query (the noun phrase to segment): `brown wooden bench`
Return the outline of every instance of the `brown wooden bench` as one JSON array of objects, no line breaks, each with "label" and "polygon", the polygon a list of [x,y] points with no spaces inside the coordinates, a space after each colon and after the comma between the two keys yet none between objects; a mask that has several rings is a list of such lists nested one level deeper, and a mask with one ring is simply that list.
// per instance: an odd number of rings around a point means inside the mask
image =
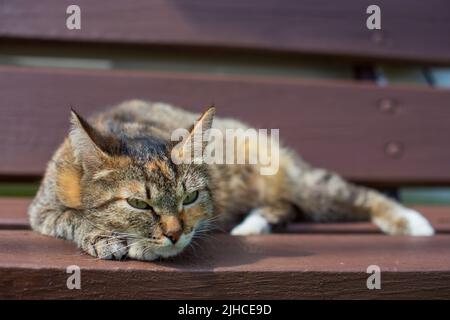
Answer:
[{"label": "brown wooden bench", "polygon": [[[336,171],[355,182],[392,190],[405,186],[444,186],[450,184],[450,91],[427,85],[405,85],[379,86],[375,67],[380,63],[414,63],[425,67],[450,64],[450,44],[447,40],[450,29],[450,4],[440,1],[377,1],[382,10],[382,31],[369,31],[365,25],[365,10],[370,1],[348,1],[339,4],[339,11],[331,0],[312,3],[292,0],[190,1],[135,1],[128,3],[119,0],[77,1],[82,10],[82,30],[65,29],[66,9],[74,1],[42,0],[38,2],[13,1],[0,5],[0,50],[18,55],[32,48],[55,48],[64,52],[69,48],[145,53],[155,50],[193,56],[232,56],[244,52],[246,57],[271,57],[276,60],[297,60],[314,55],[327,60],[332,58],[354,67],[354,80],[316,80],[280,75],[241,75],[188,72],[109,70],[12,66],[0,65],[0,177],[3,182],[35,182],[39,180],[52,153],[67,132],[69,108],[73,105],[83,116],[132,97],[167,102],[197,111],[214,102],[220,116],[234,116],[260,128],[279,128],[282,140],[296,149],[310,162]],[[170,260],[147,263],[134,261],[119,262],[98,260],[81,253],[72,243],[39,235],[29,230],[26,211],[30,198],[0,198],[0,298],[364,298],[450,298],[450,206],[418,206],[437,230],[437,235],[429,238],[391,237],[383,235],[371,224],[293,224],[285,233],[266,236],[243,237],[215,234],[199,248]],[[382,290],[369,290],[366,285],[369,265],[379,265],[382,271]],[[81,267],[82,290],[69,290],[66,285],[68,265]]]}]

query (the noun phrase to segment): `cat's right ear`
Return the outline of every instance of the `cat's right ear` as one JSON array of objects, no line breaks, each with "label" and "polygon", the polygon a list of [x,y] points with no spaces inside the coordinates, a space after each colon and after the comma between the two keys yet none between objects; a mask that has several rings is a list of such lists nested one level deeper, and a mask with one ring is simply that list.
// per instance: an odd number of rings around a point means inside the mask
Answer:
[{"label": "cat's right ear", "polygon": [[209,141],[209,131],[212,126],[215,113],[215,108],[212,106],[201,115],[194,124],[186,137],[171,150],[172,161],[176,164],[187,163],[201,163],[203,158],[204,151]]},{"label": "cat's right ear", "polygon": [[70,142],[76,158],[81,162],[85,170],[92,171],[99,168],[99,166],[110,158],[104,150],[103,151],[101,146],[104,145],[102,135],[85,120],[72,109],[71,110],[71,127],[69,135]]}]

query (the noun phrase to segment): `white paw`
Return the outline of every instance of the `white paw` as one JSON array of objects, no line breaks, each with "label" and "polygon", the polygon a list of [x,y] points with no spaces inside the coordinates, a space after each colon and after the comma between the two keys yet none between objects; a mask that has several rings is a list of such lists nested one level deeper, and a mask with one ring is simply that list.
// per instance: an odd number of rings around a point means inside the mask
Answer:
[{"label": "white paw", "polygon": [[125,241],[118,239],[102,239],[95,244],[95,250],[98,258],[102,259],[111,260],[120,260],[124,259],[127,255],[128,251],[127,246]]},{"label": "white paw", "polygon": [[254,210],[238,225],[231,230],[231,235],[239,236],[254,235],[265,234],[270,233],[270,225],[268,221],[260,214],[255,210]]},{"label": "white paw", "polygon": [[131,259],[146,261],[151,261],[155,260],[159,257],[158,256],[154,251],[154,250],[149,249],[149,247],[138,240],[137,239],[129,248],[128,257]]},{"label": "white paw", "polygon": [[418,212],[412,209],[401,207],[395,210],[392,214],[387,216],[376,218],[372,221],[378,225],[383,232],[394,235],[428,236],[434,235],[434,230],[430,223]]}]

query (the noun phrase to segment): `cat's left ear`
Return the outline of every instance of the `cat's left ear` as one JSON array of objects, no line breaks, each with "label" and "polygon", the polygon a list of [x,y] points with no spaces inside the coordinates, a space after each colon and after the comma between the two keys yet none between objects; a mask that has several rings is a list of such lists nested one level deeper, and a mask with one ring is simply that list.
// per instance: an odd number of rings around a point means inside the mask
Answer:
[{"label": "cat's left ear", "polygon": [[108,142],[101,134],[84,119],[80,116],[72,109],[71,112],[71,123],[72,125],[69,136],[74,153],[76,157],[82,164],[85,170],[92,172],[105,162],[109,160],[110,157],[105,150]]},{"label": "cat's left ear", "polygon": [[172,160],[177,164],[184,162],[185,163],[196,162],[202,157],[204,149],[205,149],[209,141],[209,131],[212,126],[215,113],[215,107],[211,107],[207,110],[206,110],[194,124],[191,129],[189,133],[182,141],[182,142],[175,146],[172,152]]}]

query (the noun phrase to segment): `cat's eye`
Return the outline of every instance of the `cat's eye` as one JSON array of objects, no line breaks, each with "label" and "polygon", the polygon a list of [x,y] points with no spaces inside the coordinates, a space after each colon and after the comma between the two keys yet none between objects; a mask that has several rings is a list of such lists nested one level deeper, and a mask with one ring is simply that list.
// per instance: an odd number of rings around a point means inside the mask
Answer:
[{"label": "cat's eye", "polygon": [[190,193],[184,198],[183,203],[183,205],[188,205],[194,203],[197,199],[199,195],[199,191],[195,191]]},{"label": "cat's eye", "polygon": [[151,209],[151,206],[146,202],[140,199],[134,198],[128,198],[127,201],[128,204],[133,207],[137,209],[144,210],[146,210]]}]

